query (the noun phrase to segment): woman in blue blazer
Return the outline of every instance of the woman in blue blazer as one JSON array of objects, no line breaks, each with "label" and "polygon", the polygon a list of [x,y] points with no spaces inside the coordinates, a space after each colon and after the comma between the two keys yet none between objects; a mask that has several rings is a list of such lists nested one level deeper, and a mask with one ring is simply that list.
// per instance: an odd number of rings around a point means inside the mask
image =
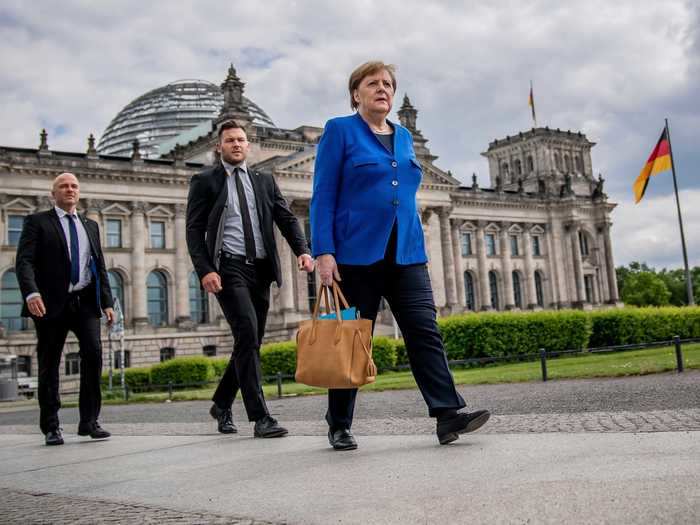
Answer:
[{"label": "woman in blue blazer", "polygon": [[[459,435],[480,428],[490,417],[489,411],[457,412],[466,405],[455,387],[436,322],[436,311],[428,272],[423,232],[416,199],[422,176],[421,164],[415,157],[412,137],[408,130],[386,118],[391,109],[396,88],[395,67],[381,62],[368,62],[355,69],[349,78],[349,95],[354,114],[328,120],[317,149],[312,197],[310,209],[312,249],[322,283],[330,285],[333,279],[342,280],[342,286],[349,303],[357,307],[363,318],[375,321],[382,296],[386,299],[403,334],[412,371],[432,417],[437,418],[437,436],[442,445],[458,439]],[[358,448],[351,429],[357,389],[330,389],[327,415],[329,443],[338,451]]]}]

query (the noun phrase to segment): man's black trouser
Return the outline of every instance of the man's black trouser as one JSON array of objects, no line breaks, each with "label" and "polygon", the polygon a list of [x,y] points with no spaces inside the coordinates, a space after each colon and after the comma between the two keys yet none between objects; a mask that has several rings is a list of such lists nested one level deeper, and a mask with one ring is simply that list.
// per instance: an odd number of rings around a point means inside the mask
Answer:
[{"label": "man's black trouser", "polygon": [[[441,336],[436,323],[436,312],[427,265],[399,265],[395,263],[395,231],[388,245],[385,259],[368,266],[338,264],[341,280],[339,284],[349,304],[358,308],[362,318],[375,321],[382,296],[387,301],[403,335],[412,372],[429,410],[429,416],[435,417],[445,410],[464,408],[465,402],[455,387],[453,378],[448,366]],[[326,419],[332,429],[351,428],[357,389],[330,389],[329,394],[329,404]]]},{"label": "man's black trouser", "polygon": [[262,390],[262,378],[259,349],[264,335],[266,320],[269,307],[269,291],[272,280],[269,260],[256,260],[255,264],[250,265],[237,258],[222,258],[219,270],[222,282],[222,291],[216,294],[224,314],[231,328],[234,340],[233,352],[226,370],[212,398],[218,407],[223,409],[230,408],[240,388],[249,421],[255,421],[269,414]]},{"label": "man's black trouser", "polygon": [[95,289],[93,284],[70,296],[61,313],[48,319],[36,319],[35,323],[38,341],[37,345],[38,367],[38,397],[40,408],[40,428],[44,434],[59,427],[58,411],[61,405],[59,391],[59,368],[64,344],[69,330],[75,334],[79,343],[80,367],[80,382],[79,405],[80,422],[88,425],[97,421],[101,407],[101,395],[100,384],[102,365],[102,350],[100,338],[100,321],[95,312]]}]

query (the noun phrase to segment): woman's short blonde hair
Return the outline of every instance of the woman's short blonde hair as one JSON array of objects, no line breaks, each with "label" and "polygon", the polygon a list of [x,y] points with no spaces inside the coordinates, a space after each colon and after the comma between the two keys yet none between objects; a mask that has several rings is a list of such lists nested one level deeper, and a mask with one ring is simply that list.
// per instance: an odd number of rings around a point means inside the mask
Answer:
[{"label": "woman's short blonde hair", "polygon": [[395,92],[397,87],[397,83],[395,74],[396,68],[393,64],[386,64],[381,61],[369,61],[360,65],[351,73],[348,84],[351,106],[353,110],[357,109],[358,105],[354,98],[354,92],[359,86],[362,80],[369,75],[377,73],[383,70],[387,71],[391,77],[394,91]]}]

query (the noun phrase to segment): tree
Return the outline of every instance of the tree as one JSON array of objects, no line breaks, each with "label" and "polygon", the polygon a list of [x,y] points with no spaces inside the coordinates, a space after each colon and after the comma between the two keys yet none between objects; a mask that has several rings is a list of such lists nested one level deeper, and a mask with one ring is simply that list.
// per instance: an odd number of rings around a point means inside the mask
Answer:
[{"label": "tree", "polygon": [[661,306],[668,305],[671,297],[671,293],[662,278],[654,272],[648,271],[631,272],[626,278],[621,293],[622,299],[626,304],[638,306]]}]

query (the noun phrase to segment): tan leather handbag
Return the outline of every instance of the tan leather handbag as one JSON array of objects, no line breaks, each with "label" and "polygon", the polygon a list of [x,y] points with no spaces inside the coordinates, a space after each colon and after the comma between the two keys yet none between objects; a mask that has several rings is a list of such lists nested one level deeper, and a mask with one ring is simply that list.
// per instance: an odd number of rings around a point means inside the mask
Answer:
[{"label": "tan leather handbag", "polygon": [[312,386],[331,388],[355,388],[375,381],[377,370],[372,357],[372,321],[367,319],[342,320],[340,308],[348,308],[348,304],[337,283],[333,282],[332,288],[336,319],[319,319],[320,304],[325,298],[326,310],[330,311],[328,287],[323,284],[316,302],[312,318],[301,322],[297,334],[297,361],[295,378],[297,382]]}]

